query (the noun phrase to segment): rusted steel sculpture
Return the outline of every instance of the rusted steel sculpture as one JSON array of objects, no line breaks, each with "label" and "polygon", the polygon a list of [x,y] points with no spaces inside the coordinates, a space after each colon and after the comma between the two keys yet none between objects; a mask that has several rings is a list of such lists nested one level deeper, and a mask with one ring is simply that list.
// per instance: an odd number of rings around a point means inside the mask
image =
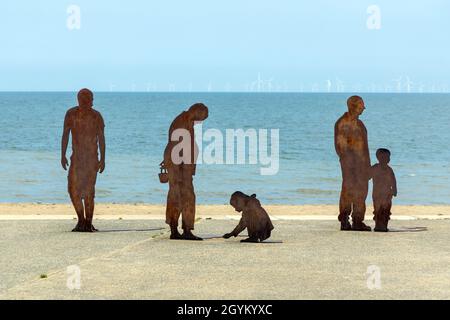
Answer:
[{"label": "rusted steel sculpture", "polygon": [[[78,217],[78,222],[76,226],[72,231],[77,232],[94,232],[98,230],[92,225],[94,210],[95,186],[98,172],[102,173],[105,168],[105,149],[104,122],[100,113],[93,109],[93,93],[87,89],[81,89],[78,94],[78,106],[68,110],[65,117],[61,149],[61,164],[65,171],[69,165],[66,154],[70,133],[72,136],[72,154],[70,158],[70,164],[68,176],[68,191],[73,205]],[[100,148],[100,160],[98,157],[98,151]]]},{"label": "rusted steel sculpture", "polygon": [[[363,221],[364,219],[366,208],[365,202],[368,194],[368,183],[371,169],[366,126],[359,118],[365,108],[364,100],[358,96],[352,96],[347,100],[348,110],[335,124],[335,148],[340,160],[343,180],[339,207],[340,213],[338,218],[341,223],[341,230],[370,231],[370,227],[365,225]],[[349,220],[350,214],[352,218],[352,225]]]},{"label": "rusted steel sculpture", "polygon": [[[196,200],[193,183],[193,177],[196,171],[196,162],[198,155],[198,147],[195,142],[194,129],[195,123],[203,121],[208,117],[208,109],[204,104],[198,103],[191,106],[188,111],[184,111],[174,119],[169,129],[169,140],[164,152],[164,160],[161,164],[161,169],[168,172],[163,172],[160,176],[160,181],[165,182],[168,175],[169,189],[167,198],[166,215],[166,223],[170,226],[171,232],[170,239],[197,240],[203,240],[199,237],[195,236],[192,232],[194,228],[195,218],[195,200]],[[182,218],[182,224],[183,234],[178,233],[178,221],[181,214]]]},{"label": "rusted steel sculpture", "polygon": [[374,213],[375,227],[374,231],[381,232],[388,232],[388,222],[390,219],[392,203],[392,198],[397,196],[397,187],[396,178],[393,170],[389,165],[391,152],[387,149],[377,149],[376,156],[379,162],[379,163],[372,166],[371,175],[373,182],[373,196]]},{"label": "rusted steel sculpture", "polygon": [[230,202],[237,212],[242,212],[242,217],[239,223],[233,231],[222,236],[227,239],[232,236],[237,237],[243,230],[247,228],[249,238],[240,241],[243,242],[257,242],[266,240],[271,236],[271,232],[274,228],[269,216],[265,210],[261,205],[260,201],[257,199],[255,194],[249,196],[237,190],[231,197]]}]

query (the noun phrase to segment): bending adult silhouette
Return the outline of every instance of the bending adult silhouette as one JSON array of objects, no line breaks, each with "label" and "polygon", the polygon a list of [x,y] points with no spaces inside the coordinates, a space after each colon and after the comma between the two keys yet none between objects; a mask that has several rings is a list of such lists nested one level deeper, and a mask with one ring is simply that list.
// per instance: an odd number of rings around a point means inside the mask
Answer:
[{"label": "bending adult silhouette", "polygon": [[[169,129],[169,140],[164,152],[164,160],[161,166],[167,170],[169,183],[169,189],[167,197],[166,216],[166,223],[171,227],[171,234],[170,239],[199,240],[203,240],[199,237],[195,236],[192,232],[194,228],[195,218],[195,200],[196,200],[193,183],[193,177],[196,171],[196,162],[198,155],[198,147],[195,142],[194,130],[194,126],[196,122],[204,121],[208,116],[208,109],[203,103],[198,103],[191,106],[188,111],[184,111],[174,119]],[[178,233],[178,221],[181,214],[182,218],[182,224],[183,234]]]}]

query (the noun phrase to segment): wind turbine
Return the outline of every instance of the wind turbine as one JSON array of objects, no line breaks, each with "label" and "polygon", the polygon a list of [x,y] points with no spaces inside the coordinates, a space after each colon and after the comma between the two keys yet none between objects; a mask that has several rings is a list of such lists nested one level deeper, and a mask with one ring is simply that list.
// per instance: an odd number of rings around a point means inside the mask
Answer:
[{"label": "wind turbine", "polygon": [[356,92],[361,92],[362,88],[362,84],[361,83],[357,83],[353,86],[353,90]]},{"label": "wind turbine", "polygon": [[265,80],[265,82],[267,85],[267,90],[268,92],[272,92],[272,86],[273,78],[272,78],[268,80]]},{"label": "wind turbine", "polygon": [[304,91],[304,86],[302,82],[300,85],[300,92],[303,93]]},{"label": "wind turbine", "polygon": [[251,87],[251,91],[254,91],[256,86],[256,92],[261,92],[261,89],[264,84],[264,82],[261,78],[261,74],[259,73],[258,72],[258,77],[256,81],[252,82]]},{"label": "wind turbine", "polygon": [[419,86],[419,92],[422,93],[424,92],[424,87],[425,87],[423,83],[422,82]]},{"label": "wind turbine", "polygon": [[397,87],[397,92],[401,92],[402,90],[402,80],[403,78],[401,77],[397,79],[393,79],[392,81],[394,81],[396,83]]},{"label": "wind turbine", "polygon": [[410,93],[411,91],[411,87],[413,83],[408,76],[406,76],[406,80],[405,84],[407,92]]},{"label": "wind turbine", "polygon": [[328,94],[329,93],[331,92],[332,84],[331,80],[326,80],[327,90]]},{"label": "wind turbine", "polygon": [[336,76],[336,88],[337,92],[343,92],[344,90],[344,85],[342,81],[338,78]]}]

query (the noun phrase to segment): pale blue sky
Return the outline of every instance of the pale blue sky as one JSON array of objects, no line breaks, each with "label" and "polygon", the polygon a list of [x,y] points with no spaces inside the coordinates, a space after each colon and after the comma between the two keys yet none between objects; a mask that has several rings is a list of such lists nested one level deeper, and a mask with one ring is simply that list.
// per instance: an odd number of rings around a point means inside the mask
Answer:
[{"label": "pale blue sky", "polygon": [[[176,0],[160,1],[138,0],[75,0],[71,1],[51,0],[17,0],[0,3],[0,90],[74,91],[82,87],[89,87],[97,91],[169,91],[225,91],[267,90],[278,91],[359,91],[448,91],[450,87],[450,2],[446,0],[372,0],[322,0],[310,1],[288,0],[231,0],[223,1],[201,0]],[[69,30],[66,25],[68,15],[65,10],[73,3],[81,8],[81,30]],[[381,9],[381,30],[369,30],[366,25],[368,17],[367,8],[375,3]],[[266,82],[255,83],[259,73]],[[393,80],[402,77],[401,86]],[[412,82],[408,87],[407,76]]]}]

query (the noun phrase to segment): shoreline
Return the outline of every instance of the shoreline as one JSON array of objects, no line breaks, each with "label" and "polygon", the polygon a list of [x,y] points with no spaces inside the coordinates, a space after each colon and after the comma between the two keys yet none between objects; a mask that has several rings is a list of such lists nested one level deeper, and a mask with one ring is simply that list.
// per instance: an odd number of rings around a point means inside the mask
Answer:
[{"label": "shoreline", "polygon": [[[38,220],[75,219],[76,215],[71,204],[47,204],[25,203],[0,203],[0,220]],[[95,209],[94,219],[109,219],[143,220],[150,219],[165,219],[165,204],[125,204],[97,203]],[[265,205],[264,207],[273,220],[337,220],[338,212],[338,205]],[[391,219],[396,220],[439,219],[450,219],[450,205],[399,205],[393,207]],[[240,214],[234,211],[232,207],[228,205],[197,205],[196,218],[209,219],[229,219],[236,220],[240,219]],[[365,220],[371,220],[373,216],[373,207],[368,205]]]}]

